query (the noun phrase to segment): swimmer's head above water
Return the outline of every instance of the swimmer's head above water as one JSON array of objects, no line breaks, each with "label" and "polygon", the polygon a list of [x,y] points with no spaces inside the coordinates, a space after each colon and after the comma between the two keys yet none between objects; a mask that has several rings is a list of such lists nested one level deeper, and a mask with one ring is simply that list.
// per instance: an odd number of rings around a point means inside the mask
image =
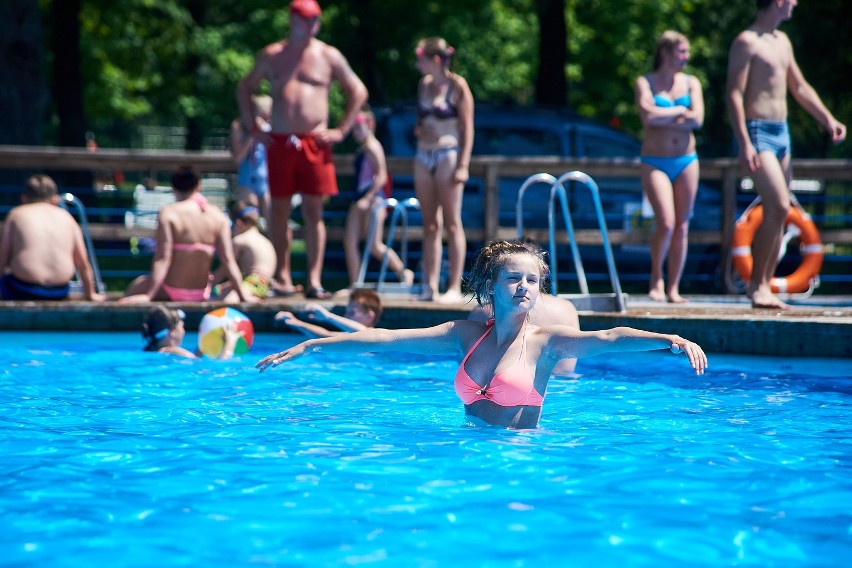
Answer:
[{"label": "swimmer's head above water", "polygon": [[537,244],[527,241],[495,241],[485,245],[478,254],[475,260],[467,282],[467,289],[481,307],[493,304],[493,296],[491,289],[509,259],[515,255],[528,255],[534,258],[539,269],[539,288],[542,293],[547,293],[549,289],[550,277],[550,271],[545,259],[545,253]]},{"label": "swimmer's head above water", "polygon": [[173,337],[179,345],[185,334],[184,322],[185,318],[185,313],[179,309],[172,309],[165,306],[159,305],[150,309],[145,316],[142,325],[142,335],[146,342],[144,349],[146,351],[157,351],[166,338]]}]

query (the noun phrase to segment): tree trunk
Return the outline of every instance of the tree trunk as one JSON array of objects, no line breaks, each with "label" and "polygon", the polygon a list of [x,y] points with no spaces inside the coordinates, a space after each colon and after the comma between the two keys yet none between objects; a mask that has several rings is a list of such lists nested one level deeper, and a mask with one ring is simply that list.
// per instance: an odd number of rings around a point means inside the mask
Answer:
[{"label": "tree trunk", "polygon": [[369,92],[369,99],[372,104],[382,103],[386,101],[386,93],[376,57],[378,49],[377,38],[381,37],[380,27],[388,24],[381,19],[381,8],[376,6],[376,0],[350,3],[349,8],[356,17],[359,23],[359,40],[357,46],[357,51],[353,54],[356,58],[363,74],[361,78]]},{"label": "tree trunk", "polygon": [[42,145],[42,128],[44,112],[48,95],[45,81],[42,72],[43,51],[42,46],[42,24],[38,0],[3,0],[0,4],[0,144]]},{"label": "tree trunk", "polygon": [[[200,117],[193,115],[187,117],[186,124],[187,134],[185,150],[201,150],[203,141],[203,135]],[[196,81],[192,82],[192,90],[191,95],[195,98],[201,98],[200,88],[197,79],[198,70],[201,63],[201,58],[194,48],[188,55],[186,61],[186,70],[187,76],[196,77]],[[206,0],[189,0],[186,5],[194,23],[191,33],[196,29],[200,29],[204,26],[205,14]],[[190,46],[193,43],[188,42]]]},{"label": "tree trunk", "polygon": [[50,42],[54,58],[52,91],[59,123],[59,144],[63,146],[84,146],[87,126],[83,102],[83,93],[84,87],[81,70],[80,43],[80,20],[81,0],[54,0],[51,4],[51,19],[53,23]]},{"label": "tree trunk", "polygon": [[567,101],[567,81],[565,69],[567,61],[565,6],[565,0],[536,0],[536,11],[539,22],[539,66],[535,84],[535,95],[536,103],[542,105],[564,106]]}]

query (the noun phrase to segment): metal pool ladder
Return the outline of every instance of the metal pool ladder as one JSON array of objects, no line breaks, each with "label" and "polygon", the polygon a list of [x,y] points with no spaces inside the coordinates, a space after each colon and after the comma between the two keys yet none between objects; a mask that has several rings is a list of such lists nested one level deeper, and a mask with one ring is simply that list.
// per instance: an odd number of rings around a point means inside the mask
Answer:
[{"label": "metal pool ladder", "polygon": [[[622,292],[608,235],[598,186],[591,177],[581,171],[569,171],[558,178],[546,173],[538,173],[527,178],[520,188],[516,200],[516,216],[517,238],[523,239],[523,198],[528,188],[537,184],[543,184],[549,187],[548,216],[548,244],[552,285],[552,295],[571,300],[579,310],[626,312],[625,296]],[[575,235],[566,195],[564,182],[578,182],[590,190],[595,207],[611,284],[613,290],[612,294],[590,294]],[[558,294],[558,280],[556,246],[555,203],[558,198],[568,237],[581,294]]]},{"label": "metal pool ladder", "polygon": [[[400,201],[394,198],[386,198],[376,202],[371,210],[371,219],[359,269],[358,279],[355,284],[355,288],[374,288],[377,293],[403,295],[417,294],[419,290],[415,285],[409,285],[403,282],[386,282],[388,263],[388,253],[393,245],[397,227],[401,220],[402,226],[399,255],[403,265],[407,267],[408,249],[409,211],[420,211],[419,201],[415,198],[410,198]],[[381,263],[377,282],[366,282],[368,264],[371,256],[370,247],[378,229],[378,216],[381,211],[391,209],[391,214],[388,231],[385,243],[387,249]]]},{"label": "metal pool ladder", "polygon": [[[60,204],[73,215],[76,215],[77,219],[82,231],[89,260],[92,267],[96,291],[102,294],[106,292],[97,261],[94,247],[89,228],[88,220],[85,207],[77,197],[70,193],[62,193]],[[75,278],[70,284],[71,291],[78,293],[82,291],[82,286],[79,273],[75,267]]]}]

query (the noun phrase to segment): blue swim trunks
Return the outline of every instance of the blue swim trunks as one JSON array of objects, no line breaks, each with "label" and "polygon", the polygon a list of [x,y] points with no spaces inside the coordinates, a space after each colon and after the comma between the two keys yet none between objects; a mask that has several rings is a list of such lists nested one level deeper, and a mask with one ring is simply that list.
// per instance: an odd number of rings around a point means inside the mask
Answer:
[{"label": "blue swim trunks", "polygon": [[0,278],[0,298],[7,300],[63,300],[67,298],[71,287],[67,284],[60,286],[45,286],[24,281],[17,278],[11,274],[7,274]]},{"label": "blue swim trunks", "polygon": [[750,140],[758,153],[767,152],[771,152],[775,154],[778,160],[783,159],[790,151],[791,144],[789,130],[787,122],[779,122],[756,119],[747,119],[746,125]]}]

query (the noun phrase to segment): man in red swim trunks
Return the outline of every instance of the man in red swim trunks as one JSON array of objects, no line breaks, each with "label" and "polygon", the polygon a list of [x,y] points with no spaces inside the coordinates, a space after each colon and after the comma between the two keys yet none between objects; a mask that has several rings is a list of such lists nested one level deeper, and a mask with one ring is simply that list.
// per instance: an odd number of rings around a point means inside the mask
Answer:
[{"label": "man in red swim trunks", "polygon": [[[317,39],[321,9],[315,0],[293,0],[290,5],[290,30],[288,38],[267,46],[258,53],[254,66],[238,85],[237,96],[242,121],[247,125],[254,125],[251,97],[264,79],[268,81],[272,98],[271,129],[267,142],[271,209],[270,230],[278,261],[273,289],[284,296],[295,292],[290,269],[290,247],[292,232],[289,228],[292,194],[301,193],[308,266],[306,297],[326,298],[331,295],[322,288],[321,275],[326,242],[326,232],[323,217],[323,198],[338,192],[330,145],[341,142],[354,124],[358,111],[367,100],[368,94],[366,88],[350,67],[345,57],[335,48]],[[336,80],[346,97],[345,112],[337,128],[328,128],[328,98],[330,86]]]}]

